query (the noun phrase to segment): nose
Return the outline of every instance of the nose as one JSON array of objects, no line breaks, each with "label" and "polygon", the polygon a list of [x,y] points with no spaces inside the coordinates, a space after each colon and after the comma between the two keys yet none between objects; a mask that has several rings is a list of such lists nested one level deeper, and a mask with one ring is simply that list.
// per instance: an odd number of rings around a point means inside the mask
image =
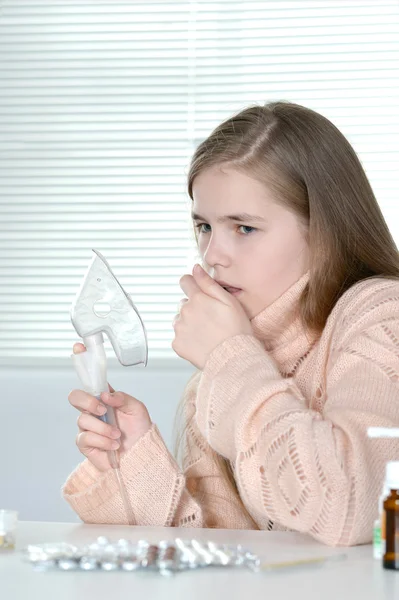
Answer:
[{"label": "nose", "polygon": [[210,268],[214,268],[217,266],[228,267],[230,263],[230,257],[226,242],[221,239],[221,237],[216,237],[214,230],[210,236],[208,244],[202,255],[203,262]]}]

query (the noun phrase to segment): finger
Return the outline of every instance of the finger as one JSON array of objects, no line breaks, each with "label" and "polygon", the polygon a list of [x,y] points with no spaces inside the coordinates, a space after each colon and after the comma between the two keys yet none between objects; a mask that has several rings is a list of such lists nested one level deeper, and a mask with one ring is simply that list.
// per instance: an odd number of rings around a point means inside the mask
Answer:
[{"label": "finger", "polygon": [[[79,343],[75,343],[73,347],[73,352],[74,354],[78,354],[86,351],[87,350],[83,343],[77,342]],[[115,391],[113,387],[108,383],[109,390],[110,392],[114,392]]]},{"label": "finger", "polygon": [[225,304],[231,304],[232,295],[228,292],[220,285],[198,264],[196,264],[193,269],[193,277],[196,284],[199,289],[204,292],[208,295],[214,298],[219,300]]},{"label": "finger", "polygon": [[86,347],[82,343],[78,342],[80,343],[75,343],[73,347],[73,352],[74,354],[78,354],[86,351]]},{"label": "finger", "polygon": [[94,433],[108,437],[111,439],[118,439],[121,435],[120,430],[116,428],[109,424],[105,423],[94,416],[87,413],[82,413],[77,420],[78,427],[81,432],[86,431],[90,431]]},{"label": "finger", "polygon": [[139,400],[131,396],[120,391],[110,393],[105,393],[105,392],[101,394],[101,399],[105,404],[117,409],[126,414],[132,415],[135,414],[142,404]]},{"label": "finger", "polygon": [[[73,347],[73,352],[74,354],[78,354],[86,351],[87,350],[84,344],[83,344],[79,342],[77,343],[75,343]],[[108,383],[109,390],[110,392],[114,392],[115,391],[113,387]]]},{"label": "finger", "polygon": [[104,452],[104,450],[96,449],[97,448],[92,448],[83,454],[96,468],[103,472],[109,470],[111,467],[108,456],[108,453]]},{"label": "finger", "polygon": [[69,394],[68,399],[71,405],[78,410],[90,413],[94,415],[104,415],[106,411],[106,407],[105,407],[93,396],[87,393],[82,390],[74,390]]},{"label": "finger", "polygon": [[172,327],[175,328],[176,324],[180,321],[180,313],[177,313],[173,319],[172,323]]},{"label": "finger", "polygon": [[107,451],[111,450],[115,450],[120,447],[120,442],[117,440],[112,440],[104,436],[89,431],[85,431],[78,434],[76,438],[76,444],[80,451],[85,455],[89,454],[92,449],[97,449]]},{"label": "finger", "polygon": [[179,284],[182,290],[186,295],[189,299],[190,298],[196,293],[201,292],[200,288],[195,281],[192,275],[185,275],[180,279]]},{"label": "finger", "polygon": [[180,300],[179,304],[177,308],[177,312],[174,318],[174,322],[175,321],[180,318],[180,314],[182,309],[185,304],[189,301],[188,298],[183,298],[185,299]]}]

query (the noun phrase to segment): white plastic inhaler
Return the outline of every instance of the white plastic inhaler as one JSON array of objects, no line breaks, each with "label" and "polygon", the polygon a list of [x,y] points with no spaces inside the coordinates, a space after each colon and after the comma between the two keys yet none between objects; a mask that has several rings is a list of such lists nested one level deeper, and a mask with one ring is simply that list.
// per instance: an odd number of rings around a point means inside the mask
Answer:
[{"label": "white plastic inhaler", "polygon": [[[103,334],[109,338],[119,362],[124,366],[146,365],[148,357],[148,345],[145,327],[137,309],[129,296],[121,286],[104,257],[98,251],[93,250],[94,254],[73,302],[70,315],[73,326],[86,347],[86,352],[71,355],[72,361],[85,391],[94,396],[101,402],[100,396],[102,392],[108,392],[107,365]],[[115,472],[126,511],[128,524],[134,524],[134,518],[126,490],[119,469],[119,451],[111,450],[108,454],[110,463]],[[115,413],[112,407],[107,406],[107,413],[99,419],[114,426],[118,426]]]}]

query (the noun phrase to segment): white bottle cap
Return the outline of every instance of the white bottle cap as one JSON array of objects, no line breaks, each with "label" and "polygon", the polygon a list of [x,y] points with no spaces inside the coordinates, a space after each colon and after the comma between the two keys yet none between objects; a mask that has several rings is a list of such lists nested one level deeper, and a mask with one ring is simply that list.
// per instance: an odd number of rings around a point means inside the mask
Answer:
[{"label": "white bottle cap", "polygon": [[399,490],[399,461],[389,461],[386,466],[386,485],[390,490],[395,489]]}]

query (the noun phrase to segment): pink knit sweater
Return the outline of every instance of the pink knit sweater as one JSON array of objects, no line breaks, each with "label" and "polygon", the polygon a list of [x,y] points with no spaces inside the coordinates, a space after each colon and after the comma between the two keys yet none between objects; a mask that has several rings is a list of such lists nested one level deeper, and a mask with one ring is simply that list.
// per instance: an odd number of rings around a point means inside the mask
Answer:
[{"label": "pink knit sweater", "polygon": [[[366,434],[368,426],[399,426],[399,281],[374,278],[355,284],[340,299],[331,313],[321,337],[310,339],[292,310],[308,280],[308,272],[279,298],[252,320],[254,335],[239,335],[225,341],[211,353],[203,371],[196,373],[187,386],[185,396],[187,418],[191,417],[186,438],[183,468],[178,465],[166,447],[155,424],[121,459],[121,468],[138,525],[294,530],[307,533],[329,545],[350,545],[370,542],[386,461],[399,458],[399,442],[395,440],[369,440]],[[101,473],[85,459],[70,476],[63,487],[63,495],[84,522],[91,523],[127,523],[113,471]],[[235,498],[213,459],[215,451],[230,461],[246,512]]]}]

